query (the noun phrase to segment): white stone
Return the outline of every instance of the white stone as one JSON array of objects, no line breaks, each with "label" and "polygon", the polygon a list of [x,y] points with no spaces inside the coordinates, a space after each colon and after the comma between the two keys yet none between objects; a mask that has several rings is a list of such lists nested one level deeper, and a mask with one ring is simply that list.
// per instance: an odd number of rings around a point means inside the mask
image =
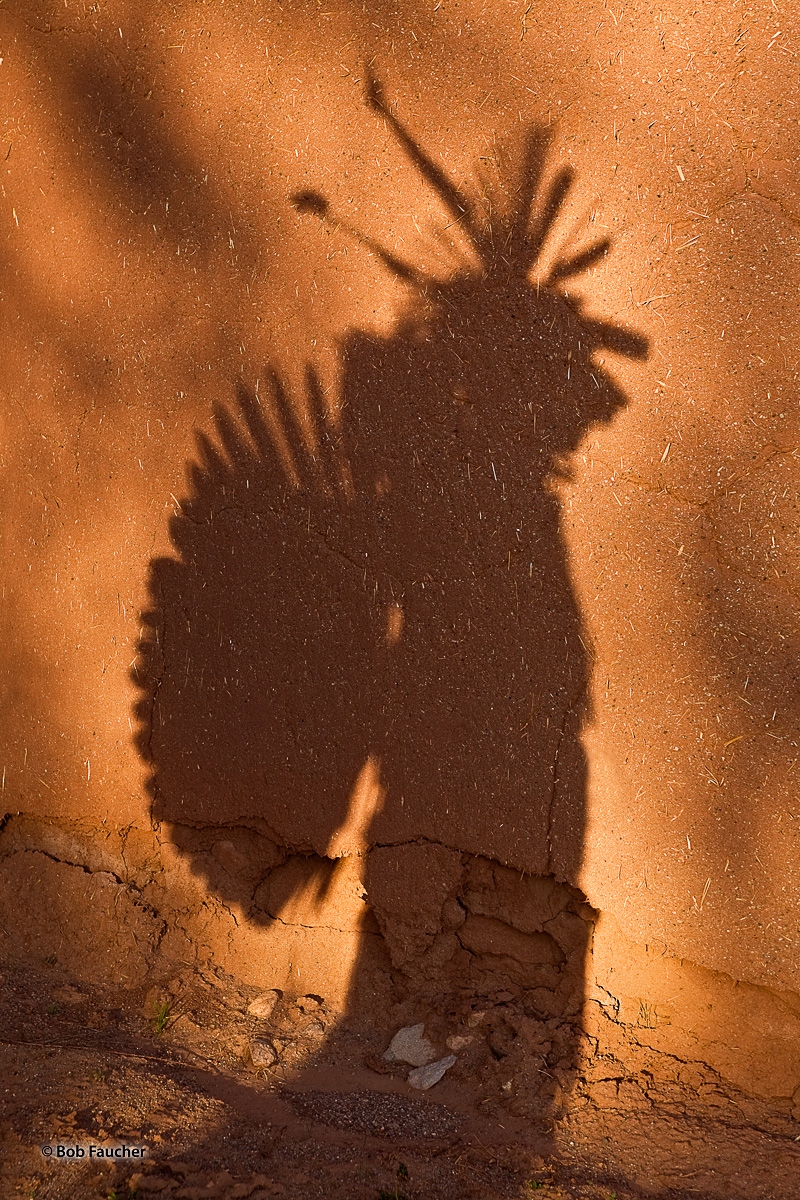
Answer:
[{"label": "white stone", "polygon": [[448,1069],[454,1065],[457,1060],[456,1056],[453,1055],[417,1068],[409,1072],[408,1081],[411,1086],[419,1090],[426,1090],[440,1081]]},{"label": "white stone", "polygon": [[278,1056],[274,1047],[271,1043],[258,1039],[250,1041],[250,1054],[253,1065],[257,1067],[267,1067],[273,1065],[277,1060]]},{"label": "white stone", "polygon": [[383,1056],[384,1060],[388,1062],[400,1062],[407,1063],[415,1067],[420,1067],[432,1061],[436,1055],[436,1049],[424,1035],[424,1022],[416,1025],[404,1027],[395,1034]]},{"label": "white stone", "polygon": [[271,1015],[280,997],[280,993],[275,990],[270,990],[255,998],[248,1006],[247,1010],[249,1014],[260,1019],[268,1019]]}]

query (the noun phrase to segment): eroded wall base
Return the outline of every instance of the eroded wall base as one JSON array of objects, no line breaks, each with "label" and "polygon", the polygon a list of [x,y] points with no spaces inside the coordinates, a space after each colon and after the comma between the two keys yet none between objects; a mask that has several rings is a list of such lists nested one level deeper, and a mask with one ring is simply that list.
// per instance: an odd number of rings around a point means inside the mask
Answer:
[{"label": "eroded wall base", "polygon": [[[135,828],[107,831],[76,822],[50,823],[20,815],[7,818],[0,833],[0,948],[16,957],[57,960],[80,978],[102,985],[133,987],[169,976],[177,963],[211,964],[246,984],[295,994],[323,994],[329,1006],[357,1019],[383,1012],[390,1000],[429,1011],[442,1004],[512,1002],[513,1018],[484,1032],[507,1072],[538,1060],[549,1064],[558,1086],[567,1086],[576,1069],[598,1078],[625,1054],[644,1055],[683,1071],[702,1063],[745,1092],[791,1104],[800,1086],[800,997],[735,980],[629,939],[611,914],[597,914],[575,889],[550,877],[526,875],[487,859],[426,842],[373,848],[367,854],[332,859],[277,846],[261,831],[241,828],[171,829],[171,841]],[[608,1087],[622,1085],[611,1071]]]}]

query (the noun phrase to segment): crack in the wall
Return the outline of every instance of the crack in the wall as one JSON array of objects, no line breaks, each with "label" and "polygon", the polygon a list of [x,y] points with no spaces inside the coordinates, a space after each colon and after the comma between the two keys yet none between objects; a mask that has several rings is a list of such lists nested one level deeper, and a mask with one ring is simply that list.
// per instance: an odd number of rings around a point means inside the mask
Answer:
[{"label": "crack in the wall", "polygon": [[[536,1020],[553,1020],[566,1027],[580,1011],[581,1000],[572,987],[571,979],[584,997],[582,1002],[620,1030],[629,1048],[681,1066],[696,1065],[705,1069],[716,1079],[723,1079],[719,1064],[715,1065],[715,1048],[727,1045],[725,1032],[705,1034],[694,1028],[692,1011],[671,1013],[669,1020],[658,1019],[660,1000],[657,996],[648,1009],[656,1019],[636,1017],[635,1008],[639,984],[631,980],[632,989],[592,978],[594,971],[586,979],[586,968],[593,959],[593,943],[598,914],[589,919],[573,905],[579,898],[575,891],[551,875],[536,875],[532,880],[537,889],[546,878],[559,898],[560,911],[556,916],[548,917],[550,899],[543,900],[541,928],[561,951],[565,959],[549,967],[558,973],[553,981],[542,978],[521,987],[552,993],[552,999],[539,1008],[540,1000],[534,1000],[533,1005],[540,1013]],[[507,970],[499,962],[509,956],[516,961],[518,944],[513,939],[526,934],[512,922],[508,930],[511,941],[506,945],[502,926],[510,920],[503,908],[520,887],[525,892],[525,880],[500,880],[499,870],[507,870],[498,859],[472,863],[464,860],[464,870],[475,869],[479,872],[471,881],[465,873],[456,887],[458,896],[466,886],[463,902],[458,901],[466,919],[490,920],[490,940],[484,948],[462,936],[462,925],[450,926],[442,903],[441,931],[447,931],[459,953],[467,957],[459,965],[434,957],[426,964],[424,955],[417,953],[404,965],[404,956],[393,962],[392,975],[396,984],[406,989],[409,995],[431,995],[431,988],[449,991],[456,983],[461,988],[470,978],[476,995],[483,996]],[[150,932],[132,929],[132,942],[156,970],[168,933],[181,932],[198,951],[207,936],[198,934],[198,916],[205,929],[214,929],[215,917],[225,912],[232,920],[224,933],[220,927],[215,954],[238,956],[240,952],[238,940],[251,920],[239,920],[228,904],[211,895],[177,911],[168,888],[153,904],[140,899],[137,886],[124,882],[112,869],[92,868],[47,851],[28,846],[24,850],[16,847],[11,854],[34,854],[58,866],[77,866],[86,877],[102,876],[117,885],[111,899],[111,912],[118,912],[125,895],[142,912],[156,919]],[[774,1018],[784,1030],[790,1044],[800,1025],[800,998],[756,984],[740,983],[724,972],[714,972],[684,959],[675,959],[675,971],[687,970],[694,987],[701,985],[717,1007],[716,995],[724,1008],[731,987],[752,987],[774,1010]],[[348,928],[328,923],[286,919],[274,911],[272,905],[262,913],[267,921],[287,931],[301,931],[332,939],[331,948],[335,947],[337,938],[356,939],[362,947],[379,939],[386,945],[398,933],[393,933],[391,923],[385,928],[385,913],[367,898],[369,907],[377,918],[380,932],[355,924]],[[106,945],[124,947],[126,929],[118,916],[108,926],[108,916],[99,932]],[[569,926],[564,930],[550,926],[568,912],[574,922],[580,918],[587,937],[576,936]],[[669,1049],[669,1043],[654,1045],[648,1040],[647,1031],[659,1030],[659,1038],[679,1038],[678,1048]],[[440,842],[416,839],[381,848],[418,847],[422,844],[445,848]],[[627,1072],[617,1072],[613,1064],[618,1055],[612,1055],[606,1070],[606,1081],[627,1078]],[[474,888],[493,905],[500,903],[495,912],[471,901]],[[565,715],[565,724],[581,700],[578,694]],[[509,968],[513,982],[520,967]],[[634,1007],[631,1017],[625,1016],[632,1003]],[[590,993],[585,996],[584,977]],[[524,953],[518,963],[528,961]]]},{"label": "crack in the wall", "polygon": [[798,227],[798,232],[800,232],[800,215],[789,209],[786,206],[780,198],[764,192],[754,185],[753,180],[750,174],[746,173],[748,186],[741,194],[748,193],[764,202],[777,208],[789,223]]},{"label": "crack in the wall", "polygon": [[[720,521],[714,518],[714,509],[733,487],[740,486],[752,476],[777,460],[797,458],[797,448],[776,447],[767,456],[751,466],[742,470],[725,483],[725,490],[715,488],[713,493],[705,500],[691,500],[673,487],[650,484],[629,472],[623,480],[630,486],[629,494],[632,498],[638,493],[655,497],[667,496],[678,508],[695,514],[695,519],[704,518],[701,534],[706,540],[707,554],[698,553],[698,557],[705,557],[711,566],[722,576],[744,577],[761,587],[798,602],[798,591],[776,575],[759,574],[745,562],[733,562],[725,552],[723,542],[724,535],[719,531]],[[768,560],[769,566],[773,568],[776,558],[771,556]],[[687,562],[692,560],[687,555]]]},{"label": "crack in the wall", "polygon": [[101,866],[94,868],[67,858],[62,858],[39,847],[27,845],[18,847],[12,850],[9,855],[0,857],[9,857],[15,854],[31,854],[38,855],[58,865],[76,869],[91,877],[98,875],[104,875],[110,877],[119,888],[126,892],[131,894],[130,899],[136,904],[155,915],[155,911],[142,897],[142,889],[132,881],[123,879],[107,866]]},{"label": "crack in the wall", "polygon": [[382,936],[363,929],[349,929],[321,924],[307,924],[297,921],[288,921],[265,910],[262,910],[270,920],[288,929],[301,929],[316,932],[325,932],[341,934],[347,936],[355,935],[362,937],[368,934],[373,937]]}]

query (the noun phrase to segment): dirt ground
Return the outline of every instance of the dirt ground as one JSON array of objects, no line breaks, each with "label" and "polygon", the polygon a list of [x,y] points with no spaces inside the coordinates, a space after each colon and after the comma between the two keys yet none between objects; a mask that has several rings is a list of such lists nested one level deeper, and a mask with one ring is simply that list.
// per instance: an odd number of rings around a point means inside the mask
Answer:
[{"label": "dirt ground", "polygon": [[[223,1200],[312,1198],[478,1200],[540,1196],[545,1200],[633,1200],[641,1197],[787,1200],[800,1194],[800,1151],[797,1121],[724,1086],[717,1075],[697,1064],[656,1061],[617,1028],[554,1109],[543,1109],[538,1123],[514,1116],[514,1092],[481,1095],[466,1076],[445,1080],[427,1092],[415,1091],[381,1056],[389,1040],[384,1029],[338,1027],[322,998],[280,999],[268,1021],[247,1013],[257,989],[243,989],[224,977],[186,970],[161,990],[99,991],[68,977],[53,964],[40,970],[6,962],[0,983],[3,1064],[2,1195],[30,1200],[130,1200],[131,1196]],[[146,1147],[142,1162],[71,1161],[46,1158],[41,1147]],[[448,1022],[482,1044],[483,1031],[509,1003],[501,1001],[476,1018]],[[274,1046],[276,1059],[270,1067],[254,1067],[252,1045]],[[447,1030],[441,1014],[425,1023],[435,1043]],[[404,1018],[400,1010],[386,1014],[388,1025]]]}]

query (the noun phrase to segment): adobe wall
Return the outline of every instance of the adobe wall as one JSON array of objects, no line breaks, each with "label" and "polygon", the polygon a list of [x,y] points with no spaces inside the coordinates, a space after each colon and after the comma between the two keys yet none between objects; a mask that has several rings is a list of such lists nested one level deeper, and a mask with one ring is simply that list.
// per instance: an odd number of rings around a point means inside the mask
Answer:
[{"label": "adobe wall", "polygon": [[[477,987],[497,970],[568,1008],[578,974],[592,1003],[668,1053],[702,1058],[740,1085],[787,1099],[800,1083],[797,802],[797,508],[796,301],[799,279],[794,74],[772,8],[756,3],[722,16],[636,12],[615,23],[592,5],[571,13],[566,51],[563,6],[538,6],[523,19],[477,5],[381,8],[375,22],[356,5],[230,13],[222,4],[150,14],[117,3],[97,11],[37,4],[3,12],[5,140],[3,146],[2,465],[8,492],[2,515],[2,927],[7,950],[61,958],[92,977],[123,985],[176,960],[211,961],[253,983],[325,992],[347,1005],[357,974],[393,980],[424,959],[408,986],[437,987],[472,964]],[[551,131],[537,183],[540,202],[565,166],[574,177],[559,201],[537,275],[486,300],[469,282],[475,248],[451,228],[445,194],[414,167],[386,116],[363,103],[363,62],[373,58],[393,111],[420,148],[466,189],[475,159],[491,178],[496,144],[518,147],[525,128]],[[544,882],[526,925],[526,888],[501,911],[500,884],[474,886],[477,868]],[[547,271],[608,236],[610,248],[563,278],[573,307],[547,296]],[[426,278],[468,280],[435,311],[398,270],[400,259]],[[325,196],[337,218],[326,225],[290,203],[307,190]],[[435,612],[445,612],[450,651],[433,634]],[[372,238],[385,257],[345,232],[342,222]],[[456,477],[453,437],[470,448]]]}]

